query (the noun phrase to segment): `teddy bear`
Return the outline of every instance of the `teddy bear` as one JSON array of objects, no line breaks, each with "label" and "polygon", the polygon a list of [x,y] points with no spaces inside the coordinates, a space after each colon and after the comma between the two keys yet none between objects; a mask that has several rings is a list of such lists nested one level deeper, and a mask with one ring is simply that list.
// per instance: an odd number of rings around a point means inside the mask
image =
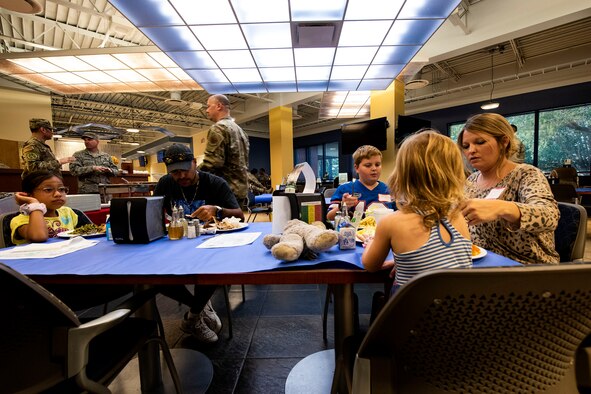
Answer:
[{"label": "teddy bear", "polygon": [[309,224],[297,219],[292,219],[286,223],[282,234],[269,234],[264,237],[263,242],[267,249],[270,249],[273,256],[278,259],[286,261],[294,261],[301,257],[310,259],[315,258],[317,253],[328,250],[333,246],[338,243],[338,234],[332,230],[327,230],[324,224],[319,221]]}]

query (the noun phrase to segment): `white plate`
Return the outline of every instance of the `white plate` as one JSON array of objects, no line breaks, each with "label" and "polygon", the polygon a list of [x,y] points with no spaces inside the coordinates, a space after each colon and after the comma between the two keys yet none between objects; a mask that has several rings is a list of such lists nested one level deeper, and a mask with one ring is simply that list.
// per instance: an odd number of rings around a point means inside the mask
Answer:
[{"label": "white plate", "polygon": [[69,230],[71,231],[62,232],[57,234],[57,237],[64,238],[72,238],[77,236],[81,236],[85,238],[91,238],[95,237],[106,236],[105,232],[100,233],[80,234],[73,234],[71,233],[75,230]]},{"label": "white plate", "polygon": [[240,226],[235,228],[222,230],[218,229],[216,231],[216,233],[222,233],[238,231],[242,230],[248,227],[248,223],[242,223],[244,222],[238,223],[239,225]]},{"label": "white plate", "polygon": [[487,252],[488,251],[482,248],[477,246],[479,250],[479,253],[477,255],[473,255],[472,257],[473,261],[475,259],[483,258],[482,257],[486,256]]}]

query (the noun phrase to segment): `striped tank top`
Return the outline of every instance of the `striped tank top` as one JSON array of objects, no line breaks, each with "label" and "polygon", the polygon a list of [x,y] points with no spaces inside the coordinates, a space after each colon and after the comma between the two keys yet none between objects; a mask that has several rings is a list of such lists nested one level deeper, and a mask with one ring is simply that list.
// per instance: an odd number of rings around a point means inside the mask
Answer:
[{"label": "striped tank top", "polygon": [[396,269],[394,286],[396,288],[404,284],[418,274],[430,270],[436,269],[459,268],[468,268],[472,267],[471,247],[471,241],[463,237],[451,224],[447,219],[442,219],[441,223],[447,230],[450,234],[450,238],[449,242],[445,242],[441,236],[439,224],[434,225],[431,229],[429,238],[426,243],[416,250],[394,255]]}]

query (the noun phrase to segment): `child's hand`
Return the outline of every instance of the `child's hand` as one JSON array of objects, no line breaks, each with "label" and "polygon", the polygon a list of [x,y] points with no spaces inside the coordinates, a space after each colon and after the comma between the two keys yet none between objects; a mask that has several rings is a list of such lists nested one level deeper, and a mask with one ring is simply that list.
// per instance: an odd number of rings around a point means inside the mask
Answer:
[{"label": "child's hand", "polygon": [[347,204],[347,207],[353,207],[357,205],[359,201],[357,196],[349,194],[350,193],[344,193],[343,196],[342,200]]},{"label": "child's hand", "polygon": [[16,192],[14,196],[16,201],[18,205],[35,203],[39,203],[39,201],[35,198],[30,196],[26,193],[22,192]]}]

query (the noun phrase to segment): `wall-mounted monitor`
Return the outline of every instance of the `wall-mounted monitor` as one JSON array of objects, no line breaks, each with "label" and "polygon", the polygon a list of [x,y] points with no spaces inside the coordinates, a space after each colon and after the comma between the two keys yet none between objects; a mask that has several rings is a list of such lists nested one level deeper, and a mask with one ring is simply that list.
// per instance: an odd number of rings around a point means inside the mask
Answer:
[{"label": "wall-mounted monitor", "polygon": [[164,155],[166,150],[164,149],[163,149],[157,152],[157,162],[160,163],[164,163]]},{"label": "wall-mounted monitor", "polygon": [[397,127],[395,133],[395,142],[397,146],[401,143],[403,139],[419,130],[423,128],[427,128],[431,127],[431,121],[413,117],[400,115],[399,114],[398,119]]},{"label": "wall-mounted monitor", "polygon": [[142,167],[146,167],[148,163],[148,157],[143,155],[138,157],[139,166]]},{"label": "wall-mounted monitor", "polygon": [[341,154],[352,154],[358,148],[363,145],[371,145],[383,151],[387,149],[387,130],[389,126],[389,123],[386,117],[382,117],[361,122],[346,124],[341,125]]}]

